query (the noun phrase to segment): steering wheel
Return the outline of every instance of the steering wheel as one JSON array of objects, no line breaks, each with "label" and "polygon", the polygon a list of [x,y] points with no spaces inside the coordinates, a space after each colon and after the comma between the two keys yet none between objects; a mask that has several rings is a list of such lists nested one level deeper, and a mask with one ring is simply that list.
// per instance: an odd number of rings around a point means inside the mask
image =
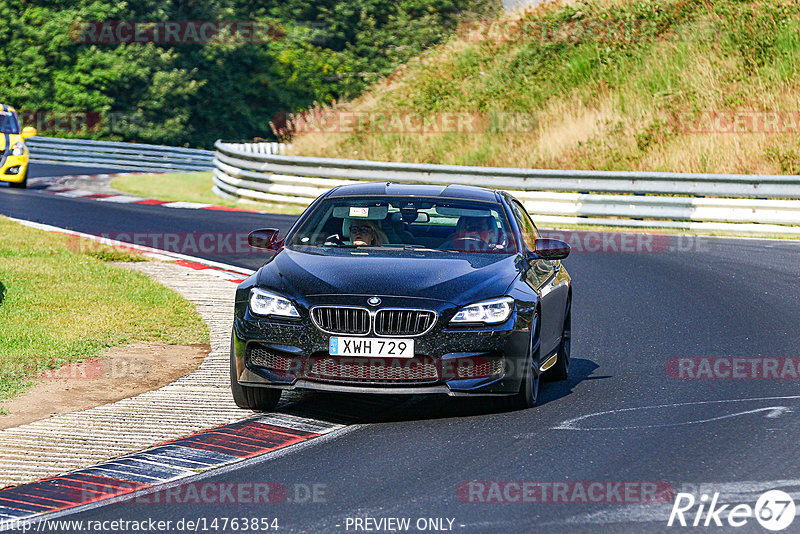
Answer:
[{"label": "steering wheel", "polygon": [[505,232],[500,232],[496,240],[496,243],[488,243],[488,247],[493,250],[501,250],[505,249],[508,244],[508,234]]},{"label": "steering wheel", "polygon": [[326,237],[324,241],[324,245],[332,244],[337,245],[344,245],[344,239],[343,241],[339,235],[340,234],[333,234],[327,237]]}]

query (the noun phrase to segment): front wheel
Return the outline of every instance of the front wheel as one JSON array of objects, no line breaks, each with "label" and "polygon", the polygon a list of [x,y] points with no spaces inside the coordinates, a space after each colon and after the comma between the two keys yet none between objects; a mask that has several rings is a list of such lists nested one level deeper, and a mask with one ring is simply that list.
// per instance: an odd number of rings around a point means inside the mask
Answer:
[{"label": "front wheel", "polygon": [[538,317],[534,316],[532,322],[530,347],[528,357],[526,361],[522,380],[518,391],[515,395],[505,398],[507,408],[514,410],[518,410],[531,408],[535,405],[538,395],[540,378],[539,365],[539,356]]},{"label": "front wheel", "polygon": [[277,389],[257,387],[250,387],[239,384],[236,369],[236,358],[233,341],[233,335],[232,333],[230,356],[230,381],[232,394],[235,404],[240,408],[258,411],[269,411],[274,409],[277,405],[281,396],[281,390]]}]

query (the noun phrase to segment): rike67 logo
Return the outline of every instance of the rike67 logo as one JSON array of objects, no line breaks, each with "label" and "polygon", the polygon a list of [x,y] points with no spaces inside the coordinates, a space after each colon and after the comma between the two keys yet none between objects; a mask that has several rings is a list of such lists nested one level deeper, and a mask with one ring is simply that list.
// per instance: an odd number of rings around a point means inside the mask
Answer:
[{"label": "rike67 logo", "polygon": [[710,526],[738,528],[747,525],[753,518],[764,528],[771,531],[782,531],[792,524],[796,514],[796,509],[794,501],[790,495],[780,490],[770,490],[761,495],[756,502],[754,507],[748,504],[719,504],[719,493],[714,493],[713,498],[704,493],[698,500],[692,493],[677,493],[668,522],[668,526],[710,527]]}]

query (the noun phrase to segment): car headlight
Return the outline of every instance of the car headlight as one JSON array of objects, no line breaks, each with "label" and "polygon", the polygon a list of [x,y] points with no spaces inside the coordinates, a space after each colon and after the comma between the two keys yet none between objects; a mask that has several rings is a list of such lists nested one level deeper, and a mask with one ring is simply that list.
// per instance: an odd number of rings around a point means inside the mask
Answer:
[{"label": "car headlight", "polygon": [[507,320],[510,315],[514,301],[512,297],[504,297],[480,302],[462,307],[451,320],[451,323],[479,323],[494,324],[501,323]]},{"label": "car headlight", "polygon": [[20,156],[24,154],[26,148],[24,143],[20,141],[18,141],[13,145],[12,150],[11,152],[13,156]]},{"label": "car headlight", "polygon": [[258,288],[253,288],[250,294],[250,309],[253,314],[261,316],[275,316],[291,318],[299,318],[299,314],[293,304],[287,299],[283,297]]}]

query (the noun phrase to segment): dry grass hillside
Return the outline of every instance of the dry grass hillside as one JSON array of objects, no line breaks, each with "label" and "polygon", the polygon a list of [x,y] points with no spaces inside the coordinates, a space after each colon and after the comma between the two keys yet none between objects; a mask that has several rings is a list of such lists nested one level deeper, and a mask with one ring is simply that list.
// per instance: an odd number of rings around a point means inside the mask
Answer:
[{"label": "dry grass hillside", "polygon": [[795,0],[594,0],[562,2],[462,28],[455,38],[408,63],[356,101],[316,109],[296,118],[289,128],[296,154],[378,160],[543,168],[800,174],[800,4]]}]

